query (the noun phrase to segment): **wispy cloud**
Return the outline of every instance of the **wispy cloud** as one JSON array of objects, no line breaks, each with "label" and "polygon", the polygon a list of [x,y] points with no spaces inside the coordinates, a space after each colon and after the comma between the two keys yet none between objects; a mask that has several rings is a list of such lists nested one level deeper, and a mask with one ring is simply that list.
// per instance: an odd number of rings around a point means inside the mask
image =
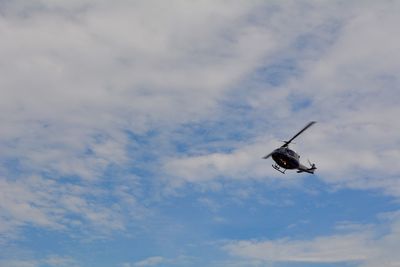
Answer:
[{"label": "wispy cloud", "polygon": [[132,263],[124,263],[123,262],[122,267],[137,267],[158,266],[186,266],[191,264],[190,259],[191,261],[190,257],[183,256],[179,256],[176,258],[172,259],[159,256],[152,256],[154,257],[149,257],[140,261],[139,261]]},{"label": "wispy cloud", "polygon": [[0,260],[0,266],[3,267],[38,267],[42,266],[57,267],[69,266],[73,267],[77,267],[79,266],[76,261],[71,258],[67,257],[61,257],[57,255],[52,255],[40,260],[33,259],[35,260],[24,260],[20,259],[14,260]]},{"label": "wispy cloud", "polygon": [[[103,190],[104,178],[111,170],[124,176],[129,169],[125,165],[141,166],[142,144],[131,140],[127,132],[143,135],[163,127],[170,129],[185,122],[203,118],[215,112],[219,99],[228,88],[261,62],[261,55],[275,47],[276,43],[266,30],[257,27],[247,17],[258,5],[235,3],[227,10],[223,3],[210,2],[198,3],[194,7],[180,1],[172,4],[140,3],[131,4],[122,1],[114,3],[85,1],[75,2],[57,2],[39,1],[28,4],[16,1],[2,3],[1,33],[4,37],[0,50],[3,60],[8,63],[0,66],[2,72],[0,109],[2,129],[0,136],[2,187],[4,201],[2,207],[4,229],[30,224],[40,227],[64,228],[73,225],[80,227],[86,221],[113,229],[124,229],[120,207],[123,203],[105,204],[96,197],[114,194]],[[117,199],[131,203],[137,199],[122,192],[136,189],[131,187],[115,192]],[[27,197],[17,198],[11,191],[21,191]]]},{"label": "wispy cloud", "polygon": [[99,237],[111,230],[124,229],[124,219],[120,213],[117,206],[105,204],[95,203],[95,199],[107,197],[109,194],[95,189],[91,189],[82,185],[60,184],[54,181],[34,176],[16,182],[4,180],[0,182],[1,201],[0,208],[1,212],[0,221],[0,236],[6,239],[18,235],[18,231],[24,226],[31,226],[45,228],[49,230],[57,230],[62,231],[75,229],[79,232],[93,230],[98,231]]},{"label": "wispy cloud", "polygon": [[[360,266],[375,266],[381,264],[388,266],[397,266],[400,262],[400,257],[395,253],[393,253],[394,243],[399,242],[399,221],[398,212],[390,213],[392,216],[385,215],[386,220],[380,224],[364,226],[352,224],[347,227],[343,225],[339,225],[338,230],[341,231],[333,235],[325,236],[318,236],[312,239],[306,240],[294,240],[289,238],[276,240],[254,240],[232,241],[222,247],[232,255],[260,262],[295,262],[318,263],[335,263],[339,262],[346,263],[356,263]],[[382,232],[383,228],[387,228],[390,230]]]},{"label": "wispy cloud", "polygon": [[360,261],[366,260],[367,256],[374,252],[373,248],[368,248],[366,243],[367,237],[363,235],[344,235],[324,237],[309,241],[302,241],[284,240],[257,242],[258,241],[241,241],[224,247],[235,255],[244,256],[261,260],[273,262],[279,261],[296,262],[318,262],[322,263],[337,262]]},{"label": "wispy cloud", "polygon": [[[271,173],[262,165],[266,162],[254,161],[280,144],[276,141],[287,138],[309,120],[316,120],[320,123],[302,137],[298,144],[294,145],[303,157],[308,157],[317,163],[319,176],[326,182],[346,187],[366,189],[379,189],[390,195],[399,196],[396,176],[399,172],[396,163],[399,155],[395,145],[399,143],[398,133],[399,125],[396,114],[400,112],[392,96],[397,94],[399,83],[395,76],[397,64],[394,48],[399,41],[393,27],[398,5],[382,4],[378,12],[372,3],[362,7],[356,7],[349,4],[347,11],[338,16],[325,6],[316,4],[311,6],[319,10],[319,14],[324,14],[326,18],[312,19],[313,23],[306,29],[296,26],[286,32],[283,24],[276,36],[284,40],[281,48],[286,50],[288,46],[301,46],[291,50],[291,55],[275,56],[275,61],[291,59],[299,74],[290,76],[278,83],[267,86],[261,78],[259,83],[253,82],[253,88],[247,96],[243,90],[242,101],[255,109],[251,119],[256,121],[260,116],[268,118],[268,126],[265,122],[263,129],[256,128],[256,138],[251,138],[246,142],[232,142],[231,151],[220,153],[205,153],[188,157],[171,159],[166,165],[166,171],[193,183],[224,177],[235,178],[254,178],[271,177]],[[304,43],[314,37],[327,39],[318,43],[319,49]],[[305,22],[300,15],[292,16],[293,21]],[[277,19],[282,19],[278,12]]]},{"label": "wispy cloud", "polygon": [[[259,1],[230,1],[205,1],[194,3],[179,1],[56,1],[41,0],[28,2],[18,0],[0,2],[0,55],[2,59],[0,66],[0,234],[3,242],[11,240],[28,227],[61,233],[79,240],[108,236],[114,233],[146,228],[151,218],[166,216],[159,210],[161,204],[176,196],[174,191],[186,196],[199,191],[206,196],[195,196],[190,200],[212,209],[215,221],[230,223],[218,212],[225,209],[224,202],[206,194],[230,189],[224,183],[243,184],[255,182],[264,185],[279,184],[300,187],[305,176],[279,175],[263,157],[311,119],[319,122],[293,146],[306,161],[308,157],[319,166],[316,178],[331,189],[348,188],[375,191],[398,198],[400,194],[398,177],[400,156],[398,88],[399,44],[397,29],[400,5],[392,1],[358,3],[338,1],[323,2],[307,1],[289,1],[274,3]],[[255,253],[255,265],[264,259],[257,257],[257,250],[266,246],[276,249],[287,249],[287,253],[299,259],[316,259],[326,252],[318,246],[323,240],[338,254],[325,254],[330,259],[373,261],[358,255],[370,250],[364,242],[389,244],[390,236],[376,239],[364,231],[351,235],[336,234],[308,240],[244,241],[240,245]],[[223,194],[229,198],[246,199],[253,191],[245,189]],[[9,266],[33,266],[51,264],[40,261],[8,261]],[[353,247],[360,245],[353,258],[336,247],[349,243]],[[143,260],[142,264],[171,263],[166,255]],[[140,264],[140,260],[125,260],[129,265]],[[233,253],[238,244],[233,243],[228,248]],[[312,250],[307,255],[302,248]]]},{"label": "wispy cloud", "polygon": [[151,257],[141,261],[134,263],[133,266],[139,266],[137,267],[143,266],[141,267],[148,266],[155,266],[160,265],[166,262],[166,259],[162,257],[160,257],[154,256],[156,257]]}]

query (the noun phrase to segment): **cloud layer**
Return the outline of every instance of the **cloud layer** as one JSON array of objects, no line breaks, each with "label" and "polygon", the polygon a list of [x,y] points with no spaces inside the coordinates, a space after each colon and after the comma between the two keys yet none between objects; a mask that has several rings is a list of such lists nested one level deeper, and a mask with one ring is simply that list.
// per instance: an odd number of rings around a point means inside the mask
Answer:
[{"label": "cloud layer", "polygon": [[[26,228],[38,229],[65,234],[69,239],[86,240],[109,237],[116,233],[147,229],[149,222],[166,215],[160,211],[163,202],[177,196],[224,191],[223,183],[241,184],[252,183],[269,186],[274,183],[299,189],[306,176],[280,175],[270,167],[271,162],[260,159],[311,120],[319,122],[293,145],[306,163],[307,157],[319,167],[316,178],[332,190],[343,189],[370,190],[396,199],[400,196],[399,167],[399,81],[398,77],[400,39],[398,35],[400,4],[391,1],[354,3],[343,2],[289,1],[274,3],[259,1],[205,1],[194,3],[179,1],[162,2],[100,1],[17,1],[0,1],[0,55],[2,59],[0,66],[0,245],[20,239]],[[358,262],[371,267],[390,254],[387,264],[398,264],[398,259],[391,254],[398,233],[397,218],[389,224],[390,234],[374,237],[376,230],[334,234],[305,240],[281,239],[265,241],[234,240],[224,248],[232,254],[257,261]],[[62,255],[36,260],[17,261],[7,259],[0,264],[11,266],[60,266],[77,263]],[[141,260],[126,260],[128,266],[173,264],[176,256],[146,256]],[[322,249],[321,242],[331,249]],[[214,218],[222,218],[214,211]]]},{"label": "cloud layer", "polygon": [[[233,255],[245,258],[259,263],[278,262],[333,263],[353,263],[359,266],[368,267],[381,265],[388,266],[398,266],[400,263],[400,258],[394,251],[395,244],[399,242],[399,220],[398,213],[384,215],[385,221],[378,225],[369,225],[365,226],[359,225],[338,225],[338,234],[327,236],[319,236],[310,240],[298,240],[286,239],[262,241],[255,240],[231,242],[225,245],[223,248]],[[382,227],[388,227],[388,231],[382,234]]]},{"label": "cloud layer", "polygon": [[[324,181],[345,187],[379,189],[390,195],[399,195],[397,178],[399,171],[396,163],[399,159],[398,149],[399,139],[397,134],[400,126],[397,117],[400,111],[393,96],[397,95],[399,82],[395,74],[399,68],[395,48],[400,41],[395,32],[396,11],[400,7],[387,2],[378,6],[371,2],[363,6],[348,6],[348,10],[338,15],[334,12],[338,5],[310,4],[321,16],[304,18],[297,14],[291,17],[296,26],[282,24],[274,39],[286,40],[280,44],[284,51],[291,47],[289,54],[276,54],[270,68],[277,68],[276,64],[286,64],[286,68],[294,68],[298,70],[291,77],[280,82],[272,80],[272,85],[266,85],[264,80],[251,83],[258,90],[249,90],[249,94],[242,93],[244,103],[255,110],[252,119],[268,115],[268,124],[264,129],[265,133],[257,132],[256,137],[243,144],[232,144],[232,152],[214,153],[179,159],[174,159],[166,165],[167,171],[191,181],[196,180],[207,180],[220,177],[242,178],[246,177],[259,179],[271,174],[264,168],[265,162],[250,160],[265,155],[280,144],[270,140],[281,140],[290,137],[308,121],[316,119],[319,123],[298,139],[298,144],[293,146],[302,154],[317,163],[319,175]],[[282,22],[286,12],[277,13],[275,18]],[[308,22],[306,18],[312,18],[305,30],[301,23]],[[287,5],[282,4],[282,11],[286,9]]]}]

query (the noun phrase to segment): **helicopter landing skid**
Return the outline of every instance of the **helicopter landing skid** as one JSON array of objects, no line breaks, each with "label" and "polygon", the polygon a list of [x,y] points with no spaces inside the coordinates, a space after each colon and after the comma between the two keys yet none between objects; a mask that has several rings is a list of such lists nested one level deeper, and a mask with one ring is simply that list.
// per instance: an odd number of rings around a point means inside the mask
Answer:
[{"label": "helicopter landing skid", "polygon": [[278,171],[282,173],[283,174],[285,174],[286,169],[283,169],[283,170],[276,164],[275,164],[271,166],[273,167],[273,168]]}]

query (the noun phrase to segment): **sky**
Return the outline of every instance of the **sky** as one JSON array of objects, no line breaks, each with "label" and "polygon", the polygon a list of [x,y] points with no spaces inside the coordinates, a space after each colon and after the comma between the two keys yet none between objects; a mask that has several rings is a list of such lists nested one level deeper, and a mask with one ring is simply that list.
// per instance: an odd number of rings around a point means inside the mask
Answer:
[{"label": "sky", "polygon": [[[42,0],[0,0],[0,267],[146,267],[150,266],[271,267],[400,267],[400,134],[400,73],[399,1],[304,1],[236,1],[216,0],[212,1]],[[291,137],[310,121],[318,121],[290,146],[300,153],[302,162],[312,161],[318,168],[314,175],[288,171],[284,175],[271,168],[272,159],[261,159]]]}]

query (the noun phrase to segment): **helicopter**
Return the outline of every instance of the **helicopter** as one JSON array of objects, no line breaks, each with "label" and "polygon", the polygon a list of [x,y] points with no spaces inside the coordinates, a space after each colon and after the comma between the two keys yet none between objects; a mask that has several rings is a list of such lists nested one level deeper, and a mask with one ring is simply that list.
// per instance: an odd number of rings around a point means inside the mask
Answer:
[{"label": "helicopter", "polygon": [[293,150],[289,148],[289,144],[297,137],[311,126],[317,122],[311,121],[301,130],[289,140],[284,142],[282,146],[276,149],[269,154],[263,157],[264,160],[270,157],[276,162],[271,167],[285,175],[287,169],[291,170],[293,169],[297,169],[297,173],[307,172],[306,173],[314,174],[314,171],[317,169],[315,165],[309,161],[308,162],[310,166],[309,168],[300,163],[300,155]]}]

